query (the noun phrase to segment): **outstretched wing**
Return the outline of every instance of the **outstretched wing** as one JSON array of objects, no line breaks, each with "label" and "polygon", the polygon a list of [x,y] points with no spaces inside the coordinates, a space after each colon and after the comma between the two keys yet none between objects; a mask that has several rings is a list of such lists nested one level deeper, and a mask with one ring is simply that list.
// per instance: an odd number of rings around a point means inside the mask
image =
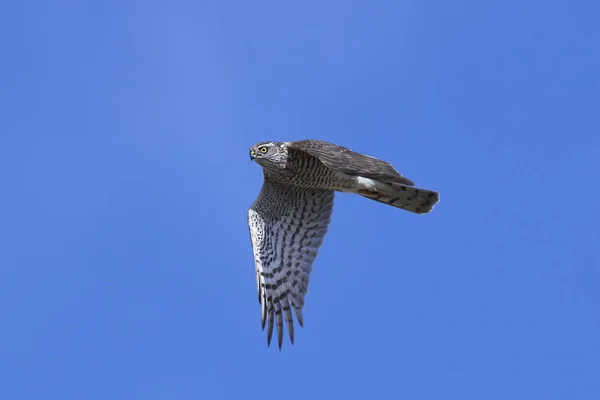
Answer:
[{"label": "outstretched wing", "polygon": [[255,262],[258,296],[261,309],[262,329],[268,322],[267,339],[270,345],[275,318],[277,326],[279,350],[282,346],[283,328],[282,313],[285,318],[291,342],[294,343],[294,327],[291,308],[294,309],[298,323],[303,326],[302,310],[309,283],[309,277],[314,262],[327,231],[331,216],[335,192],[325,190],[296,188],[282,185],[265,178],[260,194],[249,210],[248,219]]},{"label": "outstretched wing", "polygon": [[303,151],[317,158],[328,167],[334,170],[339,171],[352,176],[360,176],[379,180],[383,182],[394,182],[409,186],[415,185],[412,181],[404,177],[389,163],[376,158],[355,152],[347,148],[328,142],[317,140],[301,140],[303,141],[289,142],[289,148],[293,150]]}]

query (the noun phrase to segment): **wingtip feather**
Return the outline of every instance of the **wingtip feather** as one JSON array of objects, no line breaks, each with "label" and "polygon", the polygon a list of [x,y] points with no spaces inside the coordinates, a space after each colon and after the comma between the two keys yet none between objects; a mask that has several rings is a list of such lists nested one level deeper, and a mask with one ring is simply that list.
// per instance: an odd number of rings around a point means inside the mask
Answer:
[{"label": "wingtip feather", "polygon": [[280,308],[276,311],[277,329],[278,348],[281,350],[283,339],[283,328],[282,315],[281,308]]},{"label": "wingtip feather", "polygon": [[288,298],[287,300],[286,298],[285,304],[283,308],[288,331],[291,343],[294,344],[294,326],[293,319],[291,311],[291,303]]},{"label": "wingtip feather", "polygon": [[294,310],[296,315],[296,318],[300,327],[304,328],[304,324],[302,310],[299,306],[294,306]]},{"label": "wingtip feather", "polygon": [[273,326],[274,318],[273,311],[274,310],[270,309],[268,311],[268,318],[267,337],[267,342],[269,347],[270,345],[271,340],[272,338],[273,330]]},{"label": "wingtip feather", "polygon": [[266,299],[264,295],[264,293],[262,298],[261,305],[261,322],[262,330],[264,331],[266,320],[266,313],[267,315],[266,308]]}]

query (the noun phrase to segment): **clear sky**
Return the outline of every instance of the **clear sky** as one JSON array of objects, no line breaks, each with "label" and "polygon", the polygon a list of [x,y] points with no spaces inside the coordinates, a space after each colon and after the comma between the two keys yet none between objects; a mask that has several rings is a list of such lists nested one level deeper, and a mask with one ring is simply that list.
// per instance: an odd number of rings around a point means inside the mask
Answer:
[{"label": "clear sky", "polygon": [[[0,325],[0,399],[371,399],[600,399],[600,220],[598,177],[600,169],[600,5],[593,1],[278,1],[56,1],[4,2],[0,12]],[[256,141],[324,139],[388,161],[419,186],[441,192],[441,201],[432,214],[419,216],[348,194],[338,194],[330,229],[314,268],[304,311],[305,328],[296,330],[296,345],[269,346],[261,329],[246,211],[263,185],[260,167],[249,160],[248,150]]]}]

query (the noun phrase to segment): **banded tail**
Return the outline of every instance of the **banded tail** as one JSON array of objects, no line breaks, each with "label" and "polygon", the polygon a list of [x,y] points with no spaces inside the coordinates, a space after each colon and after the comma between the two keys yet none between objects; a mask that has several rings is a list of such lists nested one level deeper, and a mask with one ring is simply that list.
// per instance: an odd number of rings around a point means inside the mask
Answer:
[{"label": "banded tail", "polygon": [[430,212],[439,201],[439,193],[434,191],[410,186],[393,182],[381,182],[370,178],[358,177],[357,181],[359,188],[356,193],[364,197],[418,214],[424,214]]}]

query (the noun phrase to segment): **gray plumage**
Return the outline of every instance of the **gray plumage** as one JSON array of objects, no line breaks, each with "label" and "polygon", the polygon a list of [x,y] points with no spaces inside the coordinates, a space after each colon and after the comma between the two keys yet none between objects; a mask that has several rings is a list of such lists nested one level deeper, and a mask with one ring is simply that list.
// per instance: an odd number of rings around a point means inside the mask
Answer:
[{"label": "gray plumage", "polygon": [[267,325],[267,340],[270,344],[275,323],[277,327],[278,346],[281,350],[283,337],[283,321],[285,320],[290,340],[294,342],[293,310],[299,325],[303,326],[302,311],[309,284],[309,279],[313,264],[327,232],[331,217],[335,191],[358,194],[373,200],[419,214],[430,212],[439,200],[438,192],[413,187],[414,183],[403,176],[389,163],[328,142],[316,140],[305,140],[294,142],[261,142],[250,148],[250,157],[262,167],[264,174],[263,187],[248,213],[248,221],[256,268],[257,289],[263,330]]}]

